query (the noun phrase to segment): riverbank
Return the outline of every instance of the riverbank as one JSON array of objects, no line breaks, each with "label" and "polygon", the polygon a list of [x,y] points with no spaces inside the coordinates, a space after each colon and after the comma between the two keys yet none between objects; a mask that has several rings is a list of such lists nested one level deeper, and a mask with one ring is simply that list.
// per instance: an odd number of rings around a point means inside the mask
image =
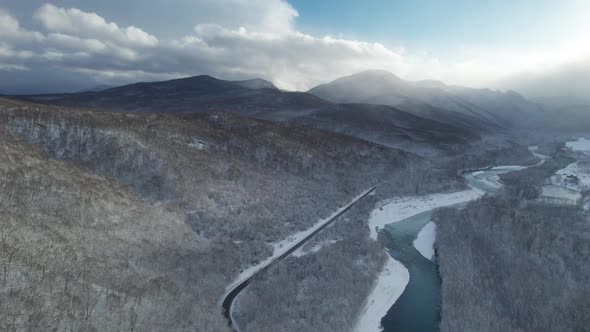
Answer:
[{"label": "riverbank", "polygon": [[361,332],[380,331],[381,320],[401,295],[409,282],[409,271],[405,268],[401,262],[389,257],[377,278],[376,284],[368,298],[367,302],[361,313],[354,331]]},{"label": "riverbank", "polygon": [[[503,187],[498,175],[505,173],[522,170],[528,166],[509,165],[492,167],[486,170],[476,170],[464,175],[471,189],[450,193],[439,193],[422,196],[402,197],[396,198],[379,203],[373,211],[369,220],[370,234],[371,238],[377,240],[378,232],[387,225],[399,222],[438,208],[456,205],[476,200],[488,192],[497,192]],[[409,282],[410,273],[406,267],[394,258],[390,257],[387,263],[402,267],[387,270],[388,264],[380,273],[375,287],[369,296],[366,305],[362,311],[356,329],[358,331],[380,331],[381,321],[403,293]],[[432,261],[434,254],[434,245],[436,238],[436,224],[429,222],[416,232],[416,236],[411,243],[424,258]],[[542,160],[533,166],[541,164],[547,158],[539,158]]]},{"label": "riverbank", "polygon": [[466,190],[450,193],[439,193],[420,196],[400,197],[385,201],[377,205],[378,207],[373,211],[369,220],[370,234],[371,238],[376,240],[378,230],[382,229],[385,225],[403,220],[417,214],[441,207],[462,203],[476,199],[485,193],[483,191],[476,188]]},{"label": "riverbank", "polygon": [[[396,198],[379,203],[369,217],[370,237],[377,240],[377,232],[386,225],[402,221],[416,215],[441,207],[458,204],[473,200],[483,195],[483,191],[476,189],[471,189],[452,193],[440,193],[421,196],[404,197]],[[355,330],[361,332],[380,331],[380,325],[383,318],[402,294],[409,282],[410,275],[408,269],[400,262],[390,256],[375,281],[375,286],[369,295],[366,303],[360,314]],[[433,254],[434,232],[431,226],[427,233],[422,234],[418,242],[424,256],[429,255],[429,245]]]},{"label": "riverbank", "polygon": [[413,242],[414,246],[422,256],[429,260],[433,259],[435,254],[434,247],[435,242],[436,238],[436,224],[431,221],[422,228],[417,237]]}]

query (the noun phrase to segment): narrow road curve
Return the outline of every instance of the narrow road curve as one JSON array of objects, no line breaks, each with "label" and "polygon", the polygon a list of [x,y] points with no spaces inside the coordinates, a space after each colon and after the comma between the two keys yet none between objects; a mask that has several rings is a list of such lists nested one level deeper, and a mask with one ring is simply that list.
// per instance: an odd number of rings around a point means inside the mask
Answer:
[{"label": "narrow road curve", "polygon": [[228,292],[223,301],[222,306],[224,315],[228,321],[230,328],[237,332],[237,330],[231,316],[231,310],[233,302],[239,293],[252,281],[255,276],[271,267],[273,265],[279,262],[288,256],[324,229],[349,210],[360,200],[373,192],[377,187],[372,187],[347,205],[346,207],[326,221],[314,231],[295,244],[281,255],[276,258],[266,265],[261,267],[261,268]]}]

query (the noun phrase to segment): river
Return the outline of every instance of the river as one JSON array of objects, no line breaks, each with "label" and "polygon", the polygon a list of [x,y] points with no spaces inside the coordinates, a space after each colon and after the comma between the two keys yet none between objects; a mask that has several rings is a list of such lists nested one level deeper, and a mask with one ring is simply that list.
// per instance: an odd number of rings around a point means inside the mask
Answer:
[{"label": "river", "polygon": [[[415,241],[422,229],[428,224],[432,222],[433,211],[442,206],[458,206],[463,205],[485,193],[496,193],[503,187],[498,175],[527,168],[523,166],[499,166],[465,173],[464,176],[473,190],[481,194],[474,197],[463,195],[465,199],[461,202],[450,200],[441,204],[435,204],[432,209],[425,211],[418,205],[409,205],[416,208],[416,214],[387,224],[381,228],[380,235],[392,258],[402,263],[409,273],[409,280],[403,291],[381,321],[382,329],[386,332],[401,331],[424,332],[437,331],[440,320],[440,288],[441,282],[435,258],[416,249]],[[580,199],[578,191],[558,185],[553,184],[543,187],[543,196],[550,196],[562,199],[576,200]],[[531,152],[542,160],[537,164],[533,166],[539,165],[550,158],[536,152],[535,148],[531,146]],[[584,146],[590,154],[590,141],[586,141]],[[434,234],[430,234],[430,245],[434,245]],[[387,210],[389,203],[379,207]],[[423,242],[420,247],[425,247]],[[407,215],[407,211],[401,213]]]},{"label": "river", "polygon": [[[409,281],[402,293],[380,322],[385,332],[400,331],[424,332],[437,331],[440,320],[440,288],[441,282],[434,257],[425,257],[421,252],[417,250],[414,242],[422,229],[428,224],[432,222],[433,211],[443,206],[460,206],[487,193],[497,193],[502,186],[498,175],[524,169],[524,166],[498,166],[463,174],[475,195],[466,195],[464,200],[451,200],[446,203],[437,204],[434,208],[421,212],[399,221],[387,224],[380,233],[383,241],[389,251],[390,256],[403,264],[408,271],[410,276]],[[434,235],[432,237],[430,246],[434,241]],[[386,209],[387,205],[381,207]]]}]

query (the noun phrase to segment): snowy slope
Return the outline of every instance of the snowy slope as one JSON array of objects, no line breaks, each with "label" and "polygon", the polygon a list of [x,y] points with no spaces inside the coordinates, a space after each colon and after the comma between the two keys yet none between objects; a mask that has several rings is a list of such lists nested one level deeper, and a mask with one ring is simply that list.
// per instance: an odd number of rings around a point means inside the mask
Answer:
[{"label": "snowy slope", "polygon": [[434,247],[436,235],[436,223],[432,222],[427,223],[418,234],[416,239],[414,241],[414,245],[417,250],[426,258],[430,260],[434,257]]}]

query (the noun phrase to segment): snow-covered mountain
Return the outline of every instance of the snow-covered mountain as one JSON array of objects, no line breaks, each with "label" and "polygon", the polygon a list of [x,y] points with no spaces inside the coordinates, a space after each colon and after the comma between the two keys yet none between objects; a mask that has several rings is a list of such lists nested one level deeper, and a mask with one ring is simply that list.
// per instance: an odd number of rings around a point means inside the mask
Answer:
[{"label": "snow-covered mountain", "polygon": [[433,111],[429,105],[405,105],[411,103],[407,99],[404,105],[413,111],[408,112],[390,106],[376,107],[376,105],[362,104],[342,105],[328,101],[309,93],[280,91],[270,82],[259,79],[240,81],[227,81],[208,76],[197,76],[187,78],[158,82],[139,83],[108,89],[103,91],[72,94],[18,96],[30,101],[74,107],[97,108],[125,112],[196,113],[215,111],[224,111],[279,122],[297,123],[357,137],[391,146],[398,147],[402,144],[418,142],[423,145],[434,145],[438,148],[451,144],[463,144],[469,141],[477,140],[478,134],[489,129],[487,122],[458,112],[442,110]]},{"label": "snow-covered mountain", "polygon": [[[410,112],[416,112],[416,103],[423,103],[438,109],[460,113],[492,126],[514,127],[515,125],[528,127],[536,125],[538,117],[543,113],[543,109],[536,104],[529,101],[514,91],[503,92],[486,89],[475,89],[457,86],[451,86],[439,81],[426,80],[422,81],[406,81],[389,72],[380,70],[371,70],[340,78],[332,82],[318,86],[310,90],[310,93],[327,100],[343,103],[363,103],[391,105]],[[435,118],[439,117],[435,111],[430,116]]]}]

